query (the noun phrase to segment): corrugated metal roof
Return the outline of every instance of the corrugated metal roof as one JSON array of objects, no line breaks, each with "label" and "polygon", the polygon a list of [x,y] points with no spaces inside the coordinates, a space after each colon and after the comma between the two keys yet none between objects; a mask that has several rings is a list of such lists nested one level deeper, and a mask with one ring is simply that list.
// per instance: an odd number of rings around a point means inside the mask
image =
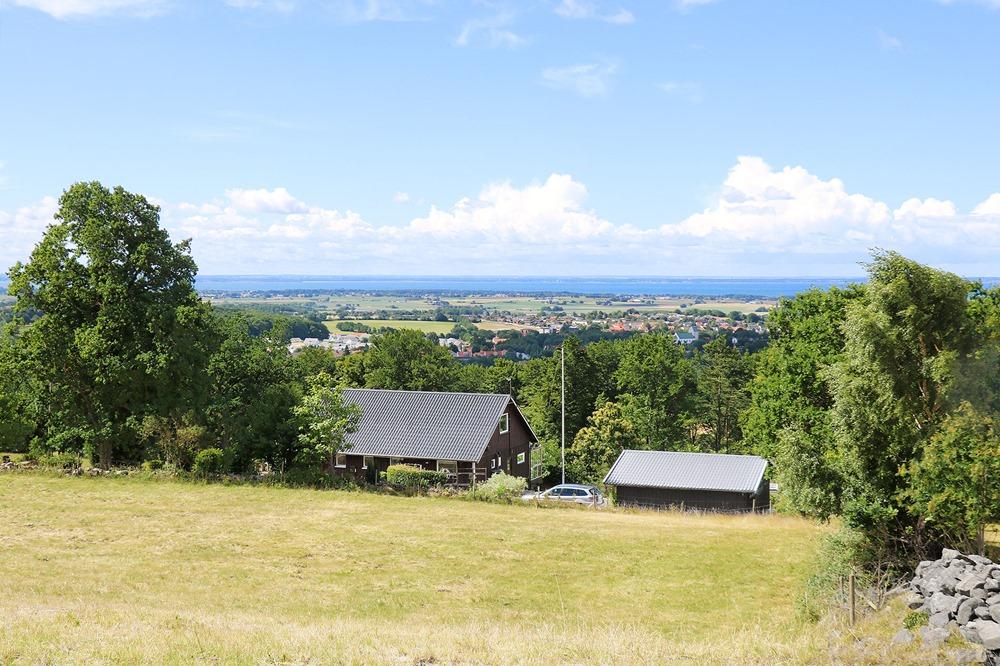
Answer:
[{"label": "corrugated metal roof", "polygon": [[709,490],[752,493],[758,489],[768,462],[758,456],[662,451],[624,450],[603,481],[610,485],[634,486],[658,488]]},{"label": "corrugated metal roof", "polygon": [[422,391],[405,391],[370,389],[346,389],[343,393],[345,402],[359,405],[362,413],[357,431],[346,438],[351,454],[462,461],[479,461],[511,398],[504,394],[456,393]]}]

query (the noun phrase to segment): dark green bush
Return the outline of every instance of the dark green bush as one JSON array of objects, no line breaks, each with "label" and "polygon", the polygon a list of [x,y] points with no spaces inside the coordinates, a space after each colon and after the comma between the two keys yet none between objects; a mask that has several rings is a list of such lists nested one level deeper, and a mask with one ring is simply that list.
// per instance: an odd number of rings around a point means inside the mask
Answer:
[{"label": "dark green bush", "polygon": [[75,454],[67,452],[54,452],[52,453],[45,453],[34,456],[34,458],[40,467],[70,471],[79,470],[82,466],[82,458]]},{"label": "dark green bush", "polygon": [[389,466],[384,474],[386,483],[394,488],[405,489],[420,489],[445,484],[447,477],[446,473],[432,470],[427,470],[411,465],[400,464]]},{"label": "dark green bush", "polygon": [[225,468],[225,454],[221,449],[215,448],[209,448],[199,451],[195,456],[192,469],[196,474],[206,476],[212,474],[218,474],[223,472]]},{"label": "dark green bush", "polygon": [[157,471],[163,468],[164,464],[162,460],[156,459],[151,459],[143,462],[141,466],[144,471],[150,472]]}]

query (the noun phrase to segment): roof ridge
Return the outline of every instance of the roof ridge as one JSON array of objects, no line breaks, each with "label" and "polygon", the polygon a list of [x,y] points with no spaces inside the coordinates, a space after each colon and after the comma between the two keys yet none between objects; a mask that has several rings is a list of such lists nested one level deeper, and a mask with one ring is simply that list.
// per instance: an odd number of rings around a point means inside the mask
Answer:
[{"label": "roof ridge", "polygon": [[740,457],[741,458],[750,458],[766,460],[764,457],[754,454],[738,454],[718,452],[686,451],[676,451],[649,449],[623,449],[621,453],[631,452],[640,453],[686,455],[709,456],[722,456],[732,458]]},{"label": "roof ridge", "polygon": [[347,387],[342,390],[346,390],[391,393],[411,393],[424,394],[447,395],[465,395],[486,396],[505,397],[512,398],[511,394],[458,391],[444,391],[422,390],[390,389],[355,387]]}]

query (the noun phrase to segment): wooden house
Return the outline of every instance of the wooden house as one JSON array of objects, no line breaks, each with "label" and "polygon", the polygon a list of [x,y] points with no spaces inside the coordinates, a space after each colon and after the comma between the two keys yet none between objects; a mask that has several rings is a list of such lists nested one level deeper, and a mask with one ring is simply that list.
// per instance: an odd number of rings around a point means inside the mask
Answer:
[{"label": "wooden house", "polygon": [[366,389],[345,389],[344,402],[357,405],[362,412],[357,431],[346,438],[347,450],[336,455],[336,468],[374,484],[390,464],[407,464],[446,472],[454,485],[466,486],[474,481],[481,482],[501,471],[531,481],[541,468],[536,436],[511,396],[504,394],[463,393]]}]

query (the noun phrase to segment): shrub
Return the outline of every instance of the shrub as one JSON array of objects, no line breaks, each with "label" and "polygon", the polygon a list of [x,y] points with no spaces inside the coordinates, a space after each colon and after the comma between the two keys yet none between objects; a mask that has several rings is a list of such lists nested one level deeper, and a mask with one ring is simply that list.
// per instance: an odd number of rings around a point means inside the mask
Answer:
[{"label": "shrub", "polygon": [[82,459],[77,454],[66,452],[54,452],[35,455],[35,459],[39,466],[45,468],[73,471],[81,469],[82,465]]},{"label": "shrub", "polygon": [[390,465],[385,472],[385,481],[391,486],[396,488],[414,490],[445,484],[447,477],[446,473],[432,470],[427,470],[411,465],[400,464],[398,465]]},{"label": "shrub", "polygon": [[[866,538],[861,532],[846,527],[825,536],[818,551],[813,570],[797,600],[797,611],[806,619],[813,622],[818,621],[828,608],[830,602],[838,592],[842,581],[848,577],[852,571],[864,570],[862,566],[865,560]],[[864,582],[859,580],[860,585],[864,586]]]},{"label": "shrub", "polygon": [[513,476],[501,472],[490,477],[486,482],[479,484],[468,492],[469,498],[487,501],[511,503],[522,495],[527,488],[527,482],[524,478]]},{"label": "shrub", "polygon": [[912,630],[927,625],[929,618],[926,612],[913,610],[909,612],[904,618],[903,624],[905,628]]},{"label": "shrub", "polygon": [[205,476],[212,474],[218,474],[224,471],[225,455],[221,449],[215,448],[208,448],[200,451],[195,455],[192,470],[197,474]]}]

